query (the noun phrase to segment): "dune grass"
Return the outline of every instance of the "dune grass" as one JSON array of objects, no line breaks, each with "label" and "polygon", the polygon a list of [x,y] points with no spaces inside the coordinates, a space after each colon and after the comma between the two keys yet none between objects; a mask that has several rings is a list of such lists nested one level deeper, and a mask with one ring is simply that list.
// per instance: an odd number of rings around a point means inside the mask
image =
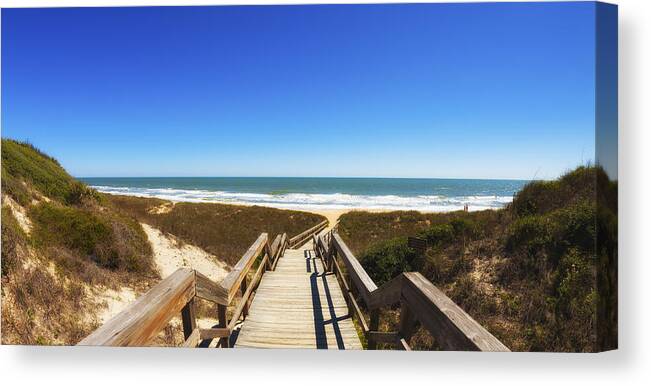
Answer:
[{"label": "dune grass", "polygon": [[104,195],[105,201],[125,215],[133,216],[137,220],[157,228],[166,233],[172,234],[181,240],[200,247],[231,265],[238,261],[243,254],[262,232],[267,232],[270,238],[282,233],[293,236],[325,220],[322,216],[311,213],[254,206],[243,206],[208,203],[173,203],[159,199],[112,195]]},{"label": "dune grass", "polygon": [[[56,160],[40,151],[31,144],[2,138],[2,342],[14,344],[73,344],[95,328],[98,306],[87,289],[94,286],[117,289],[126,286],[143,289],[160,279],[153,263],[153,254],[145,233],[138,222],[104,205],[98,193],[70,176]],[[4,204],[5,198],[13,200],[23,208],[33,227],[28,235],[21,228],[9,206]]]},{"label": "dune grass", "polygon": [[33,198],[38,198],[34,193],[39,193],[50,198],[62,201],[66,201],[70,196],[74,187],[78,186],[77,182],[65,171],[55,159],[45,154],[29,143],[16,141],[8,139],[2,139],[2,192],[9,195],[22,205],[28,205]]},{"label": "dune grass", "polygon": [[21,344],[44,345],[68,344],[77,342],[98,326],[92,316],[97,306],[90,301],[82,283],[72,280],[63,280],[54,273],[49,270],[49,260],[38,254],[29,254],[28,249],[29,239],[20,227],[9,207],[2,207],[2,273],[1,277],[2,297],[2,344]]},{"label": "dune grass", "polygon": [[102,195],[70,176],[55,159],[45,154],[29,143],[2,138],[2,196],[10,198],[23,207],[32,226],[31,233],[25,234],[9,206],[2,206],[2,342],[16,344],[73,344],[95,328],[98,306],[89,292],[88,288],[119,288],[126,286],[142,291],[160,279],[153,260],[153,252],[140,222],[145,222],[184,241],[201,247],[231,264],[236,262],[261,232],[297,234],[323,220],[321,216],[300,212],[254,207],[208,204],[171,204],[160,200]]},{"label": "dune grass", "polygon": [[[617,313],[616,300],[617,227],[616,182],[610,182],[601,168],[580,167],[553,181],[532,182],[523,188],[507,208],[495,211],[424,214],[413,212],[368,213],[352,212],[340,217],[339,232],[378,286],[405,271],[419,271],[514,351],[595,351],[616,346]],[[427,240],[428,248],[422,257],[407,246],[406,236],[416,236]],[[413,341],[417,348],[437,347],[430,337],[420,334]],[[395,310],[386,313],[384,322],[387,329],[397,328],[397,314]]]}]

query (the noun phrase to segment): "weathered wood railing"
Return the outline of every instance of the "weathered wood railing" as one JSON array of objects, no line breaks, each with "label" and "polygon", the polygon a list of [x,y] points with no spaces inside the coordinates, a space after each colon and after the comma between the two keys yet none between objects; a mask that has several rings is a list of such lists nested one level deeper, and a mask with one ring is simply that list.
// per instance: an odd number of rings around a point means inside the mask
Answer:
[{"label": "weathered wood railing", "polygon": [[195,279],[195,274],[193,270],[183,268],[178,270],[163,280],[138,299],[125,310],[114,317],[80,342],[79,345],[135,346],[147,345],[167,324],[170,320],[180,312],[186,315],[191,315],[193,300],[196,294]]},{"label": "weathered wood railing", "polygon": [[[77,344],[80,345],[129,346],[141,346],[149,344],[173,318],[181,314],[185,342],[183,346],[194,347],[204,340],[219,339],[218,346],[229,347],[231,335],[239,322],[247,316],[249,307],[265,270],[274,270],[280,257],[290,245],[296,246],[308,240],[327,226],[327,220],[290,239],[287,234],[277,235],[271,243],[266,232],[262,233],[221,282],[217,283],[197,271],[186,268],[179,269],[156,285],[125,309]],[[196,322],[195,303],[197,297],[217,304],[217,314],[218,325],[213,328],[198,328]],[[229,307],[235,307],[229,317],[228,313]],[[252,275],[253,266],[258,266]]]},{"label": "weathered wood railing", "polygon": [[[312,237],[317,255],[323,259],[328,271],[334,272],[339,279],[349,307],[358,321],[367,339],[369,349],[375,349],[378,343],[389,344],[400,349],[410,350],[409,342],[418,321],[431,334],[443,350],[509,351],[507,347],[485,329],[428,280],[418,272],[405,272],[378,288],[357,259],[336,232],[330,232]],[[393,306],[400,304],[400,319],[398,331],[392,332],[379,332],[380,308]],[[368,323],[357,300],[357,296],[362,300],[370,315]],[[345,273],[338,261],[339,257],[343,263]]]},{"label": "weathered wood railing", "polygon": [[301,233],[293,237],[289,241],[289,248],[294,248],[300,246],[304,244],[311,239],[313,235],[317,234],[328,226],[328,220],[324,220],[324,221],[309,229],[308,229]]},{"label": "weathered wood railing", "polygon": [[[186,268],[181,268],[149,290],[126,309],[111,319],[79,343],[81,345],[140,346],[150,343],[167,324],[174,317],[181,313],[182,324],[185,341],[183,346],[194,347],[202,340],[218,338],[220,347],[228,347],[230,336],[239,318],[246,316],[251,299],[263,273],[275,263],[285,247],[281,242],[287,239],[287,235],[280,235],[270,244],[266,233],[262,233],[237,263],[230,272],[220,283],[216,283],[199,272]],[[205,299],[218,305],[218,327],[204,329],[196,327],[195,298]],[[233,303],[239,291],[241,295],[228,323],[227,307]],[[248,275],[257,260],[259,264],[251,280],[247,283]]]}]

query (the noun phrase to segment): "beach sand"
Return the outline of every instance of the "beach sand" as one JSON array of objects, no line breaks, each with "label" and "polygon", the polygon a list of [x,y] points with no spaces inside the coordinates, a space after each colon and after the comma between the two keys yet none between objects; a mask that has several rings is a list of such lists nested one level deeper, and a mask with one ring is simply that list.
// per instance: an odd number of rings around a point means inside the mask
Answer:
[{"label": "beach sand", "polygon": [[147,224],[141,223],[142,226],[151,244],[153,250],[155,263],[162,278],[169,276],[179,268],[185,267],[195,269],[202,273],[215,282],[221,281],[229,272],[230,268],[216,257],[196,246],[186,243],[180,243],[174,238],[164,234],[159,230]]},{"label": "beach sand", "polygon": [[296,210],[317,214],[325,217],[329,220],[328,230],[332,229],[337,222],[340,216],[351,211],[351,209],[326,209],[320,210],[300,209]]},{"label": "beach sand", "polygon": [[[149,240],[153,250],[156,267],[162,278],[168,277],[179,268],[184,267],[195,269],[203,273],[215,282],[221,281],[230,270],[229,266],[199,247],[185,243],[180,243],[174,238],[164,234],[157,229],[146,224],[142,223],[143,228]],[[95,299],[103,308],[98,314],[99,322],[104,323],[133,303],[140,294],[128,287],[122,287],[117,290],[101,288],[94,289],[90,287],[88,289]],[[201,327],[209,328],[216,324],[216,320],[212,319],[199,320]],[[175,324],[181,324],[179,319]]]},{"label": "beach sand", "polygon": [[[332,229],[342,215],[354,211],[373,213],[377,213],[392,212],[396,209],[384,209],[368,208],[334,209],[323,209],[301,208],[296,208],[291,210],[293,210],[305,212],[312,213],[326,217],[329,221],[329,225],[327,229]],[[418,211],[424,213],[431,213],[426,211]]]}]

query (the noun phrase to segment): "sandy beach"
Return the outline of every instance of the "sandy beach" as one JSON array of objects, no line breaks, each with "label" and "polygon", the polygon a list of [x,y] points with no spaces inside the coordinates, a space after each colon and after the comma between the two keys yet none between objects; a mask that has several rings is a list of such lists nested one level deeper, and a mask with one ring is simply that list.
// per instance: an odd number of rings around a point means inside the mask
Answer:
[{"label": "sandy beach", "polygon": [[320,215],[325,217],[328,219],[329,223],[328,229],[331,229],[337,222],[340,216],[353,210],[351,209],[332,209],[314,210],[306,209],[308,210],[300,209],[301,211],[308,212]]},{"label": "sandy beach", "polygon": [[[329,221],[329,225],[328,229],[331,229],[338,221],[341,216],[347,213],[355,211],[363,212],[376,213],[391,212],[396,210],[392,209],[363,208],[336,209],[324,209],[302,208],[298,208],[293,210],[312,213],[326,217]],[[423,213],[433,213],[428,211],[417,211]]]}]

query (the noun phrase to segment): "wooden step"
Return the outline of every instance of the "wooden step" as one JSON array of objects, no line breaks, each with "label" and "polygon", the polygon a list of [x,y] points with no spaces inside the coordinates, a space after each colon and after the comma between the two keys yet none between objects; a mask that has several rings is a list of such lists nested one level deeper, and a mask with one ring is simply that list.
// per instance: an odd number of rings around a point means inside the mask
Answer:
[{"label": "wooden step", "polygon": [[340,349],[362,349],[358,333],[353,323],[343,294],[335,275],[326,273],[322,260],[317,258],[311,249],[288,249],[280,259],[275,271],[266,272],[263,276],[245,320],[235,342],[235,347],[246,348],[307,348]]}]

